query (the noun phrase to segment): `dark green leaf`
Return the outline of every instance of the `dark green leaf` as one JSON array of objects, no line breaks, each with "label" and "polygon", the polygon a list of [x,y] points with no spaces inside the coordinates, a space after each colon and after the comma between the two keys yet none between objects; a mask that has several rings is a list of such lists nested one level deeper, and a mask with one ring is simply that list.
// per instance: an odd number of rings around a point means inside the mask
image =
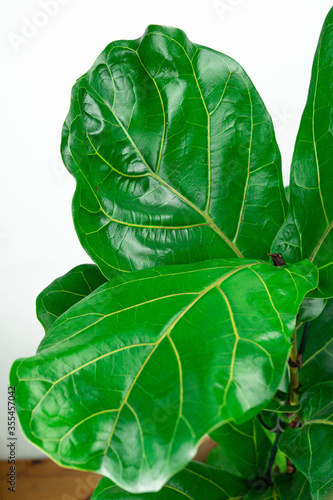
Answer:
[{"label": "dark green leaf", "polygon": [[272,429],[276,427],[278,422],[277,417],[281,420],[287,423],[291,421],[295,418],[295,414],[300,411],[300,405],[292,405],[286,404],[282,401],[278,401],[275,397],[265,408],[261,413],[262,418],[265,424]]},{"label": "dark green leaf", "polygon": [[267,489],[267,484],[262,480],[256,484],[244,497],[243,500],[285,500],[278,497],[276,489],[273,487],[268,487]]},{"label": "dark green leaf", "polygon": [[[268,429],[275,429],[281,425],[278,422],[278,418],[285,422],[289,422],[292,417],[301,409],[300,405],[290,405],[285,403],[289,397],[289,393],[285,393],[279,390],[275,395],[273,399],[267,404],[260,414],[262,421]],[[288,383],[289,386],[289,380]]]},{"label": "dark green leaf", "polygon": [[[300,380],[304,390],[315,383],[331,380],[333,379],[333,299],[330,299],[321,315],[311,323],[308,339],[303,357],[303,364],[300,373]],[[297,336],[301,339],[301,334]]]},{"label": "dark green leaf", "polygon": [[12,368],[11,383],[17,387],[17,411],[24,431],[28,438],[63,465],[100,472],[131,492],[155,490],[196,455],[197,444],[204,435],[225,420],[234,419],[241,423],[255,416],[273,396],[279,384],[284,370],[297,311],[304,295],[317,285],[318,271],[308,260],[286,268],[277,268],[263,262],[234,259],[224,259],[183,266],[166,266],[118,276],[75,305],[56,322],[43,340],[35,357],[18,360]]},{"label": "dark green leaf", "polygon": [[302,406],[302,426],[295,429],[287,428],[280,438],[279,445],[281,449],[290,459],[299,471],[303,473],[309,481],[312,493],[316,495],[319,490],[320,498],[330,500],[333,495],[333,484],[332,469],[333,465],[332,454],[333,430],[333,381],[317,384],[305,392],[300,401]]},{"label": "dark green leaf", "polygon": [[212,451],[208,457],[207,463],[228,472],[247,479],[254,479],[257,475],[264,477],[271,448],[271,443],[258,420],[255,418],[241,425],[237,425],[233,423],[229,423],[225,424],[210,434],[211,438],[219,444],[220,446]]},{"label": "dark green leaf", "polygon": [[281,500],[311,500],[310,486],[306,478],[298,471],[293,474],[285,474],[274,477],[274,485],[276,489]]},{"label": "dark green leaf", "polygon": [[93,495],[91,500],[105,500],[109,499],[120,500],[125,500],[133,498],[139,500],[184,500],[188,498],[192,500],[225,500],[229,499],[236,500],[241,500],[245,492],[248,488],[246,481],[226,473],[204,464],[192,462],[187,467],[177,474],[166,483],[158,493],[144,493],[134,494],[126,492],[106,478],[102,479],[98,485]]},{"label": "dark green leaf", "polygon": [[82,245],[107,277],[114,269],[127,271],[167,264],[182,264],[224,257],[242,256],[266,260],[272,241],[284,219],[285,194],[282,182],[280,158],[271,119],[259,95],[245,72],[234,60],[214,50],[191,43],[182,30],[152,25],[140,39],[112,42],[102,53],[88,72],[78,80],[73,88],[70,110],[63,129],[62,153],[65,164],[78,182],[73,202],[74,223]]},{"label": "dark green leaf", "polygon": [[38,295],[36,303],[36,310],[38,319],[44,328],[46,333],[59,316],[60,316],[75,304],[81,300],[107,281],[100,271],[97,266],[89,264],[84,264],[76,267],[64,275],[55,280]]},{"label": "dark green leaf", "polygon": [[313,299],[305,298],[303,301],[299,310],[299,314],[297,320],[298,323],[308,322],[313,320],[319,316],[325,308],[327,301],[326,299]]},{"label": "dark green leaf", "polygon": [[292,165],[290,187],[290,204],[287,218],[274,243],[272,251],[282,253],[287,262],[296,262],[304,258],[308,258],[316,264],[320,270],[319,289],[309,295],[320,298],[333,297],[333,140],[332,132],[333,124],[333,7],[328,15],[323,28],[315,56],[308,98],[301,122],[294,153]]}]

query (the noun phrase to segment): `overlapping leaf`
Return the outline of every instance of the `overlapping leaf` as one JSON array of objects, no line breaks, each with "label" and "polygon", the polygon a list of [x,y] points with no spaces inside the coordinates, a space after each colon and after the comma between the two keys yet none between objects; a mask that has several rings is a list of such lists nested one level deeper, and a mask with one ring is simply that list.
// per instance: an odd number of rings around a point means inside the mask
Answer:
[{"label": "overlapping leaf", "polygon": [[284,219],[285,194],[282,182],[280,157],[270,116],[252,83],[242,68],[232,59],[211,49],[191,43],[182,30],[150,25],[141,39],[112,42],[102,53],[89,71],[76,82],[72,92],[71,107],[63,129],[62,153],[65,164],[78,181],[73,203],[74,222],[81,244],[107,277],[115,268],[126,271],[167,264],[182,264],[217,258],[241,256],[266,260],[272,241]]},{"label": "overlapping leaf", "polygon": [[247,479],[252,480],[259,475],[264,476],[267,466],[271,447],[271,443],[257,418],[255,418],[241,425],[230,423],[225,424],[210,434],[211,438],[219,444],[220,446],[212,450],[207,460],[207,463],[228,472]]},{"label": "overlapping leaf", "polygon": [[330,500],[333,495],[333,479],[332,475],[333,465],[332,453],[333,431],[333,381],[317,384],[305,392],[301,399],[302,409],[302,426],[296,429],[287,428],[280,438],[279,445],[281,449],[290,459],[301,473],[308,479],[313,497],[325,500]]},{"label": "overlapping leaf", "polygon": [[64,275],[54,281],[39,294],[36,303],[36,310],[38,319],[44,328],[46,333],[59,316],[60,316],[75,304],[81,300],[107,281],[97,266],[89,264],[85,264],[76,267]]},{"label": "overlapping leaf", "polygon": [[276,239],[273,246],[273,252],[281,252],[287,262],[296,262],[304,258],[308,258],[316,264],[320,270],[320,276],[319,289],[311,294],[313,297],[333,297],[333,140],[333,7],[328,15],[323,28],[315,56],[309,93],[307,102],[303,115],[296,143],[291,172],[290,191],[290,203],[287,218]]},{"label": "overlapping leaf", "polygon": [[104,285],[74,306],[55,322],[42,342],[36,356],[16,361],[12,369],[10,382],[17,387],[17,411],[26,436],[62,465],[100,472],[131,492],[158,490],[170,477],[194,457],[199,440],[208,432],[225,420],[233,418],[240,422],[251,418],[271,399],[279,384],[284,370],[297,310],[305,294],[317,284],[317,269],[308,260],[289,267],[278,268],[262,262],[236,259],[224,259],[183,266],[167,266],[119,276]]},{"label": "overlapping leaf", "polygon": [[304,475],[297,471],[292,474],[287,474],[281,475],[274,477],[274,485],[277,491],[278,495],[276,499],[285,500],[310,500],[311,496],[310,487],[308,482]]},{"label": "overlapping leaf", "polygon": [[192,462],[184,469],[168,481],[159,492],[155,493],[135,494],[129,493],[123,490],[106,478],[102,479],[94,493],[91,500],[109,500],[107,499],[120,500],[134,499],[141,500],[184,500],[184,498],[189,498],[193,500],[201,500],[205,499],[214,500],[241,500],[248,487],[246,481],[227,473],[223,472],[204,464]]},{"label": "overlapping leaf", "polygon": [[280,414],[289,413],[294,413],[298,411],[299,411],[300,407],[299,405],[292,405],[286,404],[284,399],[281,400],[279,397],[275,396],[264,409],[263,412],[266,413]]},{"label": "overlapping leaf", "polygon": [[324,310],[319,317],[312,322],[310,327],[309,336],[303,358],[302,368],[300,371],[300,379],[303,390],[312,386],[314,382],[333,381],[333,299],[328,301]]},{"label": "overlapping leaf", "polygon": [[327,301],[326,299],[315,299],[305,298],[302,303],[299,310],[297,321],[299,324],[304,322],[308,322],[312,321],[320,315],[324,309],[326,305]]},{"label": "overlapping leaf", "polygon": [[283,474],[273,477],[274,485],[268,487],[263,481],[258,483],[244,496],[243,500],[311,500],[311,496],[309,484],[306,478],[301,473],[297,472],[292,474]]}]

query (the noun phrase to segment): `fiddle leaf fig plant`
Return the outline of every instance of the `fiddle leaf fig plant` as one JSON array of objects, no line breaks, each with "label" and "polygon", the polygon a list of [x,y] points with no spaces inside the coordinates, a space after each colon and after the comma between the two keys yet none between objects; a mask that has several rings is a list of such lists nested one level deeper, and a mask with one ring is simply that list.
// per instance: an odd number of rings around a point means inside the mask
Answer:
[{"label": "fiddle leaf fig plant", "polygon": [[[292,166],[289,205],[283,188],[280,156],[271,119],[251,80],[235,61],[221,53],[191,42],[180,29],[151,25],[140,39],[112,42],[73,87],[70,110],[64,125],[61,148],[65,165],[77,181],[73,204],[74,223],[81,244],[96,264],[81,265],[51,283],[37,298],[37,316],[46,331],[35,356],[17,360],[11,370],[11,385],[16,387],[17,412],[25,436],[61,466],[100,473],[104,476],[93,495],[94,500],[135,498],[168,499],[305,499],[329,500],[333,493],[329,459],[332,436],[332,337],[333,295],[331,230],[333,217],[333,108],[333,9],[328,13],[316,52],[309,96],[301,123]],[[210,442],[212,450],[203,464],[195,460],[203,442]]]}]

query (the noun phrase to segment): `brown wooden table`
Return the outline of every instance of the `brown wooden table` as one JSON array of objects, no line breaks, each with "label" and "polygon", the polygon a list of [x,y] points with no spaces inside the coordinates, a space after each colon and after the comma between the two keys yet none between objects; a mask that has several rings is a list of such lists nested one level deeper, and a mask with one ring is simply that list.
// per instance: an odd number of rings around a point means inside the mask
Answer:
[{"label": "brown wooden table", "polygon": [[95,474],[67,469],[59,467],[50,460],[22,460],[16,461],[16,489],[15,493],[7,490],[10,486],[7,482],[9,470],[9,466],[7,461],[0,462],[0,500],[89,500],[101,477]]}]

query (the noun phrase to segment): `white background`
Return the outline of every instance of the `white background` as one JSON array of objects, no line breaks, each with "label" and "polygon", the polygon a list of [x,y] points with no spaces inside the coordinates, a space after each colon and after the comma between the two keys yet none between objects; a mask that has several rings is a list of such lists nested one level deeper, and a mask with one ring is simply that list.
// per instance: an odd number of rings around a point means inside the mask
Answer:
[{"label": "white background", "polygon": [[[24,0],[2,1],[0,9],[1,49],[1,143],[0,222],[1,330],[0,399],[1,459],[6,459],[6,417],[8,374],[12,362],[18,357],[33,355],[44,333],[35,316],[35,296],[55,278],[77,265],[89,261],[74,232],[71,216],[71,200],[74,189],[74,181],[62,165],[59,149],[62,124],[68,111],[71,85],[85,72],[108,43],[114,40],[138,38],[149,24],[165,24],[183,29],[192,41],[212,47],[236,59],[250,75],[273,118],[283,159],[284,178],[287,184],[294,141],[307,94],[313,57],[323,21],[332,4],[331,0],[124,0]],[[20,436],[18,443],[18,458],[37,458],[41,453]],[[45,13],[47,3],[49,13]]]}]

